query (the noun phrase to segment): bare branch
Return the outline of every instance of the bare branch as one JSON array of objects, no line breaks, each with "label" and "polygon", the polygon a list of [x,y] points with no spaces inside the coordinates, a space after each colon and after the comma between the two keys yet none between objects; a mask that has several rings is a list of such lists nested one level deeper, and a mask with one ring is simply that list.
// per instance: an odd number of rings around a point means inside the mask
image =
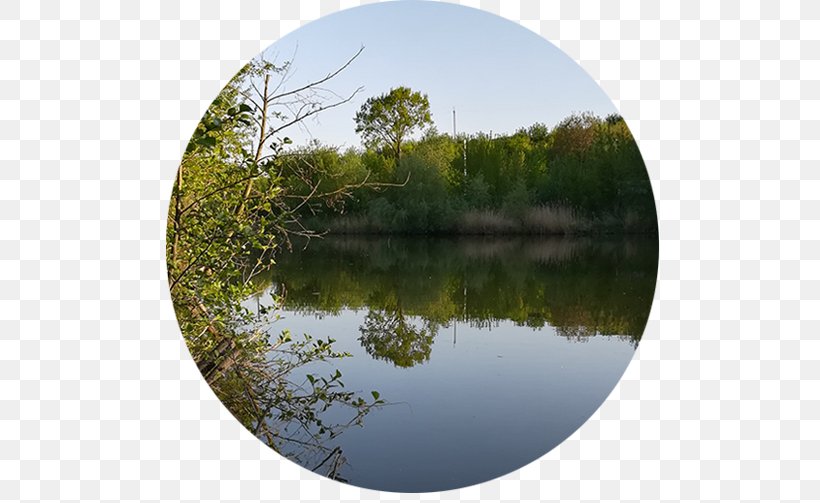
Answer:
[{"label": "bare branch", "polygon": [[272,99],[278,99],[287,96],[299,93],[306,90],[328,81],[346,69],[364,50],[364,46],[361,46],[359,50],[343,65],[336,70],[328,74],[323,78],[307,84],[299,88],[272,96]]},{"label": "bare branch", "polygon": [[326,106],[320,106],[320,107],[310,111],[299,117],[297,117],[281,126],[276,128],[275,132],[278,132],[299,122],[307,118],[323,111],[337,107],[350,101],[360,92],[363,90],[363,87],[358,87],[351,95],[345,99]]}]

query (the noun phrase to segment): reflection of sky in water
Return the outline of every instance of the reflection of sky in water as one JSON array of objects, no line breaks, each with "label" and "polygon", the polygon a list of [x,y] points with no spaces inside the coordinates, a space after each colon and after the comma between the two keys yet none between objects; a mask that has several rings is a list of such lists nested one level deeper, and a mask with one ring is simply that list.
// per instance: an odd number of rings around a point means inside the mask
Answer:
[{"label": "reflection of sky in water", "polygon": [[[556,335],[551,327],[535,330],[504,321],[491,328],[476,328],[460,322],[454,327],[441,327],[434,339],[430,360],[410,368],[398,368],[388,361],[372,359],[357,340],[367,311],[344,310],[337,316],[319,316],[285,312],[278,324],[295,334],[308,333],[315,337],[336,339],[335,349],[351,353],[354,357],[309,368],[328,373],[340,368],[347,388],[367,394],[374,389],[390,404],[367,415],[364,426],[349,429],[337,439],[349,463],[341,474],[356,485],[399,491],[427,491],[478,483],[508,473],[545,454],[578,428],[601,404],[622,374],[634,353],[631,343],[605,336],[591,337],[580,343]],[[413,319],[414,326],[422,326],[421,320]]]}]

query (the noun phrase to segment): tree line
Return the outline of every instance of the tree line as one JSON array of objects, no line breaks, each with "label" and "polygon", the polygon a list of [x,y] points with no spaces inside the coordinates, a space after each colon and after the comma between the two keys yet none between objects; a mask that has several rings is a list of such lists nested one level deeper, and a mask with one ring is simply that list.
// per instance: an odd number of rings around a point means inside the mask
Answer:
[{"label": "tree line", "polygon": [[491,136],[485,133],[453,135],[440,133],[432,126],[428,96],[402,86],[367,100],[355,116],[356,130],[362,135],[363,147],[343,150],[317,141],[292,151],[283,159],[284,185],[294,193],[309,195],[318,184],[325,193],[366,180],[378,186],[356,187],[331,201],[303,207],[299,217],[314,230],[341,233],[571,234],[588,233],[657,233],[656,216],[651,186],[637,145],[621,115],[599,117],[587,112],[569,116],[551,128],[540,122],[510,134]]}]

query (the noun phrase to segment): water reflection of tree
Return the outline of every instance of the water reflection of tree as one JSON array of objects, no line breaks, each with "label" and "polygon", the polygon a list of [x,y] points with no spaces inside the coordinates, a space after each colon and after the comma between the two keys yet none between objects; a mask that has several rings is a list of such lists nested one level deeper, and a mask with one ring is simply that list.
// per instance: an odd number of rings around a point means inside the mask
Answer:
[{"label": "water reflection of tree", "polygon": [[636,349],[640,340],[638,337],[628,335],[603,333],[591,327],[583,326],[562,326],[556,328],[556,333],[561,336],[569,340],[582,343],[588,341],[593,337],[600,335],[610,337],[614,337],[629,344]]},{"label": "water reflection of tree", "polygon": [[553,326],[558,334],[576,342],[595,335],[622,337],[635,345],[639,342],[652,301],[657,267],[657,240],[587,240],[526,238],[485,239],[471,238],[449,239],[375,239],[346,237],[316,242],[294,254],[281,256],[270,280],[289,284],[288,308],[305,313],[334,314],[344,309],[367,309],[388,314],[401,302],[402,315],[443,326],[455,320],[480,328],[491,328],[505,321],[535,329]]},{"label": "water reflection of tree", "polygon": [[360,329],[361,335],[359,339],[364,349],[374,358],[389,361],[399,367],[408,368],[430,360],[431,348],[437,328],[433,323],[427,323],[421,327],[415,327],[405,316],[400,306],[395,305],[379,310],[370,309]]}]

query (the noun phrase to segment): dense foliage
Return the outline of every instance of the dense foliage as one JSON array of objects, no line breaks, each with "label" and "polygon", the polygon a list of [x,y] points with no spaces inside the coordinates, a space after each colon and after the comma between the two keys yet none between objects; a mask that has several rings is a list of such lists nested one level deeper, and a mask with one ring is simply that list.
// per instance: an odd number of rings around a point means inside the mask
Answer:
[{"label": "dense foliage", "polygon": [[[178,170],[170,205],[167,240],[168,280],[180,328],[190,351],[204,377],[225,406],[254,434],[293,460],[335,478],[345,459],[332,440],[349,425],[358,423],[371,408],[381,402],[376,398],[367,401],[356,393],[344,389],[339,371],[321,372],[319,364],[349,355],[333,350],[333,340],[316,340],[307,335],[293,338],[287,330],[269,334],[280,300],[271,296],[253,310],[242,304],[254,291],[253,279],[273,264],[275,254],[294,234],[311,235],[299,222],[298,211],[312,205],[326,206],[347,189],[342,185],[327,193],[314,186],[309,195],[295,193],[289,188],[299,174],[283,169],[284,147],[291,141],[281,133],[288,127],[319,111],[351,99],[328,101],[318,85],[326,79],[295,91],[285,91],[271,80],[288,78],[289,65],[278,66],[263,60],[255,60],[236,75],[208,109],[194,133]],[[325,424],[321,413],[331,407],[349,408],[349,423]],[[295,369],[306,378],[294,379]]]},{"label": "dense foliage", "polygon": [[[637,145],[623,119],[615,114],[604,119],[588,114],[569,116],[551,130],[540,123],[510,135],[491,137],[485,134],[454,137],[429,130],[418,140],[405,142],[401,159],[397,158],[393,147],[340,151],[332,147],[317,145],[299,152],[288,160],[293,169],[303,169],[306,164],[322,167],[316,174],[330,187],[364,177],[373,182],[397,185],[376,191],[364,189],[353,191],[348,199],[330,207],[313,209],[303,217],[316,229],[342,233],[458,233],[477,234],[510,233],[548,234],[585,233],[655,233],[657,229],[654,201],[650,183]],[[297,183],[295,190],[306,190]]]}]

